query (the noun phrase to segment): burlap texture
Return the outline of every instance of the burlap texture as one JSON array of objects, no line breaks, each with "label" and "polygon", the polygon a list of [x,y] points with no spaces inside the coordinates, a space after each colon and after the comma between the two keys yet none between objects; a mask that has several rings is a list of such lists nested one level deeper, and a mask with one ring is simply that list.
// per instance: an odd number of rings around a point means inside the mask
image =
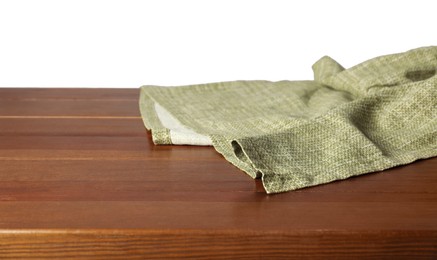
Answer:
[{"label": "burlap texture", "polygon": [[397,54],[386,55],[366,61],[347,70],[326,55],[313,65],[315,78],[311,81],[235,81],[175,87],[141,86],[140,109],[146,127],[151,130],[155,144],[172,144],[171,131],[162,125],[154,109],[155,102],[163,107],[183,125],[196,132],[210,137],[215,148],[229,161],[253,177],[261,177],[267,193],[283,192],[330,182],[366,173],[378,171],[437,155],[437,75],[437,47],[424,47]]}]

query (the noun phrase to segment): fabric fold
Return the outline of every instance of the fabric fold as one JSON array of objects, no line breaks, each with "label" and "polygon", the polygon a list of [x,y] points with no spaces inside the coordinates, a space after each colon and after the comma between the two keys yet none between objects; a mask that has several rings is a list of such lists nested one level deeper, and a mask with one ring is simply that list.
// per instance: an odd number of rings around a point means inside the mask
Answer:
[{"label": "fabric fold", "polygon": [[404,53],[386,55],[369,60],[346,70],[338,63],[326,55],[313,65],[314,80],[273,82],[261,80],[222,82],[174,87],[141,86],[140,110],[146,128],[152,131],[154,144],[211,145],[230,162],[254,178],[261,178],[267,193],[283,192],[331,182],[370,172],[379,171],[437,155],[437,75],[437,47],[417,48]]}]

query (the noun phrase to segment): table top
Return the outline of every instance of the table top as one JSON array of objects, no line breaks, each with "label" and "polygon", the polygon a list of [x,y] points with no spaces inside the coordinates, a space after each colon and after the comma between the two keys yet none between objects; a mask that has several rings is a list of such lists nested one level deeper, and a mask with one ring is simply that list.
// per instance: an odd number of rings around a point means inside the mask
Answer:
[{"label": "table top", "polygon": [[271,195],[265,193],[259,180],[254,180],[228,162],[211,147],[179,146],[154,146],[139,114],[138,103],[139,89],[76,89],[0,88],[0,258],[22,258],[73,257],[86,259],[197,258],[219,259],[254,258],[276,259],[327,256],[346,258],[354,256],[383,258],[423,256],[437,257],[437,158],[417,161],[412,164],[301,190]]}]

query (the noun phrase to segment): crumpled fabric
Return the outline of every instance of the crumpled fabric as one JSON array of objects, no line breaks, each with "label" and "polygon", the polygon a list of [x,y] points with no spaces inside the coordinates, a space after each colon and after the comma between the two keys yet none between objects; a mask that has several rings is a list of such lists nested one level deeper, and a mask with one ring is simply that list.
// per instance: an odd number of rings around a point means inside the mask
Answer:
[{"label": "crumpled fabric", "polygon": [[348,69],[344,68],[328,56],[323,57],[313,65],[314,80],[296,81],[285,80],[276,82],[256,80],[223,82],[173,87],[142,86],[140,93],[140,110],[146,128],[152,131],[154,144],[174,144],[211,145],[230,162],[254,178],[261,178],[267,193],[278,193],[331,182],[362,174],[379,171],[437,155],[437,47],[431,46],[411,50],[406,52],[376,57]]}]

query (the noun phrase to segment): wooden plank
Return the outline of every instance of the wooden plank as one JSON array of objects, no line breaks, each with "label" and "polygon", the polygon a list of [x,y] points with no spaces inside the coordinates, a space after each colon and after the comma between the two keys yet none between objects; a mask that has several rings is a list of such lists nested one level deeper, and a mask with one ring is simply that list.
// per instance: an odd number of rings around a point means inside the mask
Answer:
[{"label": "wooden plank", "polygon": [[[4,151],[19,150],[67,150],[71,151],[82,150],[128,150],[133,151],[152,150],[153,144],[151,144],[146,136],[139,137],[135,136],[0,136],[0,141],[1,145],[0,150]],[[169,149],[171,146],[157,146],[157,148]]]},{"label": "wooden plank", "polygon": [[59,99],[55,100],[36,100],[32,101],[24,100],[0,100],[0,118],[10,118],[19,117],[24,118],[28,117],[32,118],[39,117],[87,117],[91,118],[100,117],[104,117],[108,118],[115,117],[132,117],[139,118],[140,114],[137,101],[129,100],[117,100],[113,101],[101,100],[66,100]]},{"label": "wooden plank", "polygon": [[[140,161],[115,161],[24,161],[7,161],[3,163],[4,167],[0,171],[0,200],[7,201],[33,200],[54,201],[74,200],[83,201],[107,200],[112,201],[126,200],[133,201],[206,201],[211,202],[222,201],[254,202],[258,201],[281,202],[311,202],[315,204],[321,202],[342,202],[346,203],[367,202],[426,202],[437,203],[436,175],[426,171],[426,161],[422,161],[416,165],[412,165],[384,172],[371,174],[333,183],[286,193],[267,196],[263,191],[258,195],[254,194],[255,184],[248,176],[223,160],[214,162],[201,162],[194,164],[188,161],[168,162],[160,160],[146,162]],[[431,164],[437,164],[437,158],[429,160]]]},{"label": "wooden plank", "polygon": [[[437,203],[437,192],[415,191],[410,193],[404,192],[398,192],[391,190],[382,194],[363,189],[356,192],[343,191],[338,185],[333,185],[337,188],[334,192],[312,188],[317,191],[305,190],[295,192],[273,195],[267,195],[263,192],[255,193],[255,183],[252,179],[227,181],[217,180],[198,180],[194,178],[181,180],[143,181],[36,181],[29,182],[19,181],[0,181],[0,201],[142,201],[146,202],[155,201],[168,202],[172,201],[185,202],[208,202],[212,204],[216,202],[260,202],[277,203],[277,207],[282,207],[282,203],[313,203],[314,207],[333,202],[342,203],[347,206],[357,203],[397,203],[401,201],[405,203],[413,203],[420,202]],[[420,214],[424,212],[416,212]]]},{"label": "wooden plank", "polygon": [[[130,160],[126,161],[115,158],[114,160],[33,160],[3,160],[0,170],[0,180],[5,181],[125,181],[131,180],[140,181],[160,181],[164,180],[179,181],[188,179],[209,181],[214,180],[226,181],[235,180],[247,180],[244,173],[223,159],[212,161],[198,161],[194,163],[188,160]],[[330,184],[317,186],[309,189],[313,192],[334,192],[338,191],[352,193],[356,193],[361,191],[368,192],[386,193],[391,192],[397,193],[402,192],[412,193],[416,192],[437,193],[437,188],[433,187],[437,180],[437,175],[433,173],[430,167],[437,167],[437,158],[432,158],[402,167],[390,169],[382,172],[371,173]]]},{"label": "wooden plank", "polygon": [[[106,181],[110,180],[119,181],[133,180],[146,181],[157,181],[166,179],[171,180],[182,180],[188,178],[192,178],[208,180],[214,179],[223,180],[246,180],[244,173],[222,158],[215,160],[198,160],[194,163],[189,160],[165,160],[161,159],[151,160],[120,160],[116,158],[112,160],[55,160],[48,158],[44,160],[1,160],[0,179],[6,181],[30,181],[37,180],[52,181],[87,180]],[[346,190],[347,186],[340,188],[344,192],[355,192],[360,189],[382,193],[399,190],[403,187],[409,189],[408,185],[424,183],[430,187],[437,181],[437,175],[435,171],[437,167],[437,158],[425,159],[412,164],[387,170],[381,172],[371,173],[355,177],[325,185],[317,186],[317,189],[311,188],[312,192],[323,190],[335,192],[328,187],[348,182],[352,189]],[[167,150],[171,154],[173,150]],[[435,193],[436,190],[429,190]]]},{"label": "wooden plank", "polygon": [[437,251],[434,242],[437,238],[437,231],[427,231],[419,233],[406,231],[401,232],[353,231],[349,232],[324,230],[306,230],[290,232],[262,232],[254,230],[218,230],[214,231],[196,230],[118,230],[108,229],[70,230],[20,230],[7,231],[0,235],[0,255],[5,259],[45,259],[49,258],[66,259],[196,259],[324,259],[328,258],[343,259],[431,259],[435,257]]},{"label": "wooden plank", "polygon": [[134,136],[129,137],[123,136],[28,136],[0,136],[0,160],[112,160],[116,159],[121,160],[142,160],[146,161],[155,160],[162,160],[166,161],[173,160],[223,160],[223,157],[219,154],[211,147],[181,146],[155,146],[147,136],[140,137]]},{"label": "wooden plank", "polygon": [[[216,180],[212,181],[185,179],[187,180],[175,181],[168,180],[162,181],[87,181],[50,181],[12,182],[0,181],[0,201],[197,201],[214,201],[211,197],[196,199],[197,196],[202,195],[206,196],[213,195],[216,199],[220,199],[221,193],[230,193],[253,192],[255,188],[254,183],[249,180],[241,181],[220,181]],[[437,198],[436,194],[433,198]]]},{"label": "wooden plank", "polygon": [[141,182],[148,181],[189,181],[193,180],[200,181],[216,181],[220,182],[237,181],[241,181],[252,182],[252,178],[223,159],[215,160],[198,160],[194,163],[188,160],[120,160],[116,158],[112,160],[0,160],[0,180],[10,182],[16,181],[21,182],[44,181],[48,182],[77,181],[95,181],[100,182],[115,181],[137,181]]},{"label": "wooden plank", "polygon": [[104,100],[108,101],[113,100],[138,100],[139,94],[139,88],[130,89],[124,88],[123,89],[119,88],[104,89],[100,88],[0,88],[0,101],[9,100],[15,100],[13,101],[22,100],[32,101],[39,100],[60,100],[58,99],[67,100]]},{"label": "wooden plank", "polygon": [[423,231],[437,231],[437,207],[430,207],[430,202],[405,202],[401,201],[393,202],[357,202],[353,203],[333,202],[302,202],[284,203],[272,202],[268,200],[253,202],[207,202],[185,201],[44,201],[1,201],[0,206],[0,229],[86,229],[91,228],[126,229],[130,228],[137,229],[175,230],[188,229],[217,230],[251,230],[275,232],[293,232],[298,230],[375,231],[415,231],[419,233]]},{"label": "wooden plank", "polygon": [[36,136],[111,136],[147,136],[147,131],[140,118],[135,118],[54,118],[44,118],[38,117],[36,118],[0,118],[0,136],[19,136],[23,135]]}]

